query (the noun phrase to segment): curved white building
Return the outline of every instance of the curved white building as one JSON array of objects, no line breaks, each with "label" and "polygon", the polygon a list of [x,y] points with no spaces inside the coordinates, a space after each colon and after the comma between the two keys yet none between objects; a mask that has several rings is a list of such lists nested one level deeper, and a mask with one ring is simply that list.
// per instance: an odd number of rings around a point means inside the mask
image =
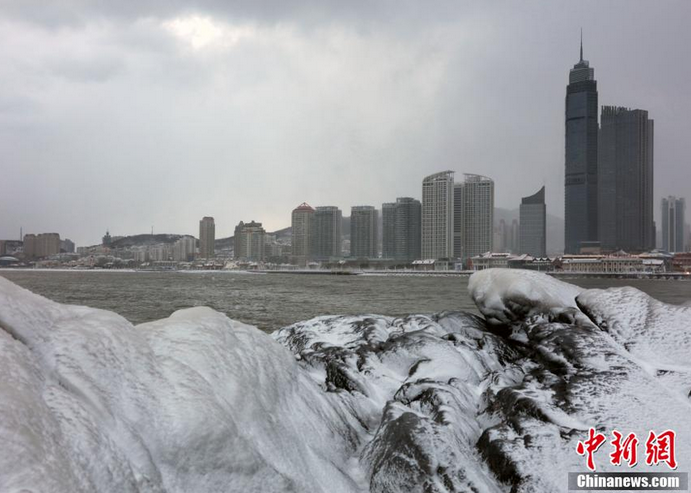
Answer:
[{"label": "curved white building", "polygon": [[444,171],[424,178],[422,188],[422,216],[421,253],[423,259],[447,259],[453,257],[454,207],[454,171]]}]

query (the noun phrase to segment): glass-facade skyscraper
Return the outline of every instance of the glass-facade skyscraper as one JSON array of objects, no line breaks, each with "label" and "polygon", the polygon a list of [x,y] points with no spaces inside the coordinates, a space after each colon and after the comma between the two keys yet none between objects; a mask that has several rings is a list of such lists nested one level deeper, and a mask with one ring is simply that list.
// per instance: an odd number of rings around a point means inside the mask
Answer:
[{"label": "glass-facade skyscraper", "polygon": [[602,106],[599,140],[598,171],[599,237],[600,245],[604,251],[624,250],[630,253],[635,253],[650,250],[655,247],[653,210],[654,122],[648,118],[648,111],[611,106]]},{"label": "glass-facade skyscraper", "polygon": [[594,69],[590,67],[588,61],[583,59],[583,48],[581,42],[580,60],[570,71],[565,103],[565,253],[570,254],[578,253],[583,243],[596,242],[598,238],[598,101],[597,83],[594,77]]},{"label": "glass-facade skyscraper", "polygon": [[519,253],[524,254],[528,254],[535,257],[546,257],[546,218],[545,187],[543,186],[540,190],[531,196],[522,198],[520,209],[519,238]]},{"label": "glass-facade skyscraper", "polygon": [[685,199],[672,196],[662,199],[661,208],[662,218],[662,249],[671,252],[685,252],[684,240],[685,212]]},{"label": "glass-facade skyscraper", "polygon": [[395,220],[394,235],[394,258],[399,261],[411,262],[421,258],[421,222],[422,206],[420,201],[409,197],[402,197],[396,199],[394,219]]}]

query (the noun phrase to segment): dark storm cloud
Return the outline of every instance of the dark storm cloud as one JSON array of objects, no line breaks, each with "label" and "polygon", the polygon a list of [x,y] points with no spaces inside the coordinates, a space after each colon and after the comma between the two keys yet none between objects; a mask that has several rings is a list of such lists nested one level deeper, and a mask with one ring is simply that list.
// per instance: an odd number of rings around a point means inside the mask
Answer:
[{"label": "dark storm cloud", "polygon": [[496,206],[513,209],[523,197],[547,185],[548,212],[563,217],[564,94],[569,68],[577,61],[579,28],[584,27],[585,54],[595,68],[601,103],[646,108],[656,121],[656,205],[664,194],[690,195],[691,169],[686,148],[691,104],[686,96],[691,72],[687,52],[691,37],[686,25],[691,9],[689,2],[462,2],[224,1],[5,1],[0,4],[0,150],[0,237],[16,237],[20,226],[34,232],[55,230],[81,244],[95,242],[108,226],[115,235],[149,231],[195,233],[200,216],[215,215],[219,235],[228,235],[239,220],[257,219],[273,230],[288,225],[292,207],[305,200],[314,205],[338,204],[348,216],[351,204],[379,204],[406,195],[419,197],[422,177],[444,169],[488,175],[496,180]]}]

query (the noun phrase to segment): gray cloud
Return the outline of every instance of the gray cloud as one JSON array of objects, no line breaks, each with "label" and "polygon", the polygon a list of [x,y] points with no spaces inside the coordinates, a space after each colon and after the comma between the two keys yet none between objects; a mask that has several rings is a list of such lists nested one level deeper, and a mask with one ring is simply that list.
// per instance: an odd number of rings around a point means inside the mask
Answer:
[{"label": "gray cloud", "polygon": [[691,174],[685,143],[691,106],[686,94],[691,71],[686,53],[691,37],[684,24],[691,11],[688,2],[504,2],[461,4],[454,2],[107,2],[65,1],[48,3],[30,0],[3,2],[0,8],[0,173],[0,237],[16,237],[20,226],[27,231],[57,231],[81,244],[96,242],[107,226],[115,234],[161,231],[196,234],[197,220],[204,215],[216,216],[218,235],[228,235],[239,220],[260,219],[271,229],[288,225],[292,207],[305,200],[315,205],[335,204],[348,215],[351,204],[379,204],[404,195],[419,196],[423,176],[444,169],[485,174],[496,179],[496,206],[515,209],[521,197],[547,184],[549,212],[563,217],[563,109],[568,70],[577,61],[579,28],[584,27],[586,56],[594,66],[602,103],[647,108],[656,122],[656,195],[687,195]]}]

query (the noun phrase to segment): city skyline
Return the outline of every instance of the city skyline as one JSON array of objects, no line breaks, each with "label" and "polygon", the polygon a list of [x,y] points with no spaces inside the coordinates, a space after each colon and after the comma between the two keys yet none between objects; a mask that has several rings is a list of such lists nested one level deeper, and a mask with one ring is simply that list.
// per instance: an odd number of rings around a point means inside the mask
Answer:
[{"label": "city skyline", "polygon": [[[25,10],[23,3],[5,2],[0,9],[2,51],[0,71],[8,87],[0,99],[0,173],[0,238],[17,238],[21,226],[27,232],[59,231],[80,245],[97,244],[105,228],[123,235],[150,231],[195,234],[194,224],[207,213],[218,219],[217,237],[232,236],[234,226],[245,217],[260,217],[268,232],[290,226],[285,211],[304,200],[317,204],[333,204],[346,212],[352,204],[379,204],[384,197],[418,196],[419,178],[443,169],[487,175],[496,181],[497,207],[512,209],[539,183],[547,185],[547,207],[551,214],[563,218],[563,90],[566,72],[577,58],[579,29],[583,26],[585,55],[598,70],[600,103],[647,109],[658,123],[656,140],[655,219],[660,217],[659,198],[668,195],[685,196],[691,173],[685,139],[689,107],[684,88],[690,75],[683,46],[690,45],[683,21],[691,11],[689,3],[673,2],[653,6],[636,2],[501,5],[464,7],[442,2],[434,12],[404,1],[385,19],[383,10],[324,4],[312,15],[280,8],[269,13],[258,7],[224,7],[202,2],[190,13],[173,6],[89,7],[67,1],[52,9]],[[530,125],[520,124],[506,114],[528,115]],[[103,7],[113,15],[100,24]],[[55,61],[55,50],[71,55]],[[296,52],[307,53],[304,59],[293,58]],[[190,207],[176,207],[181,199]],[[260,193],[272,200],[257,200]]]}]

